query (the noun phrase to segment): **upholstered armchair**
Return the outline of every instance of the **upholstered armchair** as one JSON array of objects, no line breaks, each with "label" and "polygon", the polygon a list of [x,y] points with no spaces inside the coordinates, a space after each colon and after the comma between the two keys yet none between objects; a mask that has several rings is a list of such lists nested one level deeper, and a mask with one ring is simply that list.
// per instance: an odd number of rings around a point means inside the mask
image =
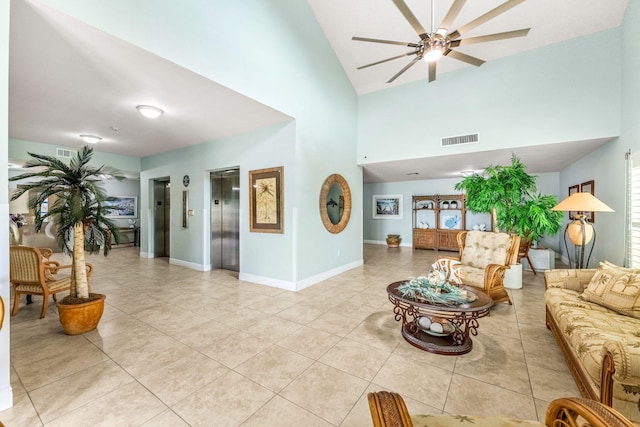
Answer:
[{"label": "upholstered armchair", "polygon": [[632,423],[616,410],[596,401],[579,398],[562,398],[552,401],[548,406],[544,423],[536,421],[530,421],[501,416],[486,416],[452,415],[439,414],[433,415],[410,415],[403,399],[398,393],[382,391],[368,394],[369,405],[374,427],[473,427],[523,427],[527,426],[550,427],[577,427],[581,426],[600,427],[634,427]]},{"label": "upholstered armchair", "polygon": [[505,271],[511,265],[517,262],[520,240],[518,236],[504,233],[475,231],[462,231],[457,234],[457,240],[459,248],[459,257],[441,257],[441,259],[453,259],[461,262],[458,266],[463,284],[479,288],[489,295],[496,302],[506,301],[512,303],[503,283]]},{"label": "upholstered armchair", "polygon": [[[48,261],[49,253],[43,253],[40,249],[26,246],[10,246],[10,281],[14,289],[14,302],[11,316],[16,315],[19,309],[21,294],[43,296],[43,305],[40,315],[41,319],[45,317],[49,302],[49,296],[53,296],[53,301],[57,301],[56,294],[70,289],[70,276],[57,275],[61,270],[70,269],[70,265],[63,266],[55,261]],[[87,263],[87,273],[89,278],[93,268],[91,264]]]}]

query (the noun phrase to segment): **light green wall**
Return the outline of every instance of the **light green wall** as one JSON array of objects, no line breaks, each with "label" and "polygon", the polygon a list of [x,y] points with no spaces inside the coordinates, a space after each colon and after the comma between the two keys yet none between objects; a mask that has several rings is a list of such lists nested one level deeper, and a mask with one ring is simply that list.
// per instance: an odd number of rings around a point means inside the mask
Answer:
[{"label": "light green wall", "polygon": [[[419,195],[443,195],[460,194],[453,188],[462,178],[450,178],[448,179],[441,179],[365,184],[363,191],[363,218],[364,216],[363,227],[364,240],[375,243],[383,243],[387,234],[401,234],[403,246],[412,246],[412,229],[413,225],[412,196]],[[372,201],[374,195],[385,195],[387,194],[401,194],[403,198],[402,219],[372,219],[373,210]],[[565,197],[558,185],[559,179],[559,173],[547,173],[537,174],[530,172],[536,177],[537,191],[543,194],[556,196],[560,200]],[[467,229],[471,229],[476,224],[485,224],[490,225],[490,216],[483,214],[474,214],[468,213],[467,220]],[[544,237],[539,244],[558,251],[560,244],[558,235]],[[429,224],[431,228],[435,224]]]},{"label": "light green wall", "polygon": [[[9,241],[8,226],[0,227],[0,296],[4,302],[6,319],[0,319],[0,358],[0,410],[11,407],[13,403],[12,391],[10,383],[10,356],[9,352],[10,336],[10,323],[8,314],[10,298],[9,271],[9,260],[8,249]],[[0,3],[0,148],[0,164],[8,165],[8,154],[6,149],[8,142],[8,94],[9,68],[8,64],[9,54],[9,2],[4,1]],[[9,211],[8,198],[8,187],[0,184],[0,217],[8,218]],[[7,166],[0,168],[0,182],[6,183],[8,178]]]},{"label": "light green wall", "polygon": [[[27,161],[30,157],[28,153],[37,153],[43,155],[56,156],[56,148],[67,148],[74,150],[76,149],[72,148],[10,138],[9,141],[9,158],[16,160]],[[92,164],[99,165],[108,165],[116,168],[126,174],[137,176],[141,169],[141,158],[95,151],[92,160]]]},{"label": "light green wall", "polygon": [[[248,136],[239,137],[242,142],[252,146],[241,162],[232,162],[246,174],[250,169],[285,165],[285,207],[287,215],[284,235],[279,236],[261,233],[245,233],[241,238],[241,273],[255,280],[274,279],[306,285],[327,272],[362,262],[362,217],[354,213],[346,230],[338,235],[329,234],[322,225],[318,211],[319,190],[325,178],[334,172],[343,175],[350,184],[354,200],[354,212],[360,212],[362,196],[362,173],[356,162],[356,95],[307,3],[284,0],[251,0],[242,2],[191,0],[187,5],[171,1],[85,0],[45,0],[44,3],[163,57],[295,118],[295,124],[286,125],[286,138],[248,141]],[[162,156],[142,162],[142,205],[149,206],[147,179],[159,176],[171,176],[173,182],[182,177],[185,168],[193,169],[202,184],[190,188],[190,201],[196,212],[200,209],[202,214],[191,221],[206,232],[206,171],[225,166],[238,154],[215,141],[206,145],[208,152],[196,161],[196,166],[186,166],[185,159],[195,160],[194,150],[186,149],[173,154],[170,160]],[[199,228],[183,230],[172,214],[172,258],[189,264],[206,265],[208,236],[200,234],[195,245],[192,238]],[[143,233],[143,251],[148,251],[150,239]],[[248,156],[260,152],[269,154],[261,157]],[[177,190],[172,187],[172,200]]]},{"label": "light green wall", "polygon": [[[640,152],[640,100],[637,95],[640,91],[640,30],[640,2],[629,1],[621,29],[621,43],[620,48],[623,53],[621,60],[621,98],[620,105],[621,127],[620,137],[573,164],[560,173],[560,188],[593,179],[595,183],[595,196],[616,211],[612,213],[596,213],[596,220],[594,224],[597,234],[597,238],[590,267],[597,266],[597,261],[606,260],[619,264],[624,263],[625,213],[625,153],[629,150],[635,153]],[[611,109],[618,108],[612,104]]]},{"label": "light green wall", "polygon": [[[612,30],[579,38],[485,63],[480,68],[472,67],[441,75],[433,84],[421,80],[359,97],[358,136],[358,163],[363,164],[385,161],[438,156],[511,147],[537,145],[618,136],[620,132],[621,62],[620,29]],[[440,147],[441,137],[480,132],[480,143],[458,146]]]}]

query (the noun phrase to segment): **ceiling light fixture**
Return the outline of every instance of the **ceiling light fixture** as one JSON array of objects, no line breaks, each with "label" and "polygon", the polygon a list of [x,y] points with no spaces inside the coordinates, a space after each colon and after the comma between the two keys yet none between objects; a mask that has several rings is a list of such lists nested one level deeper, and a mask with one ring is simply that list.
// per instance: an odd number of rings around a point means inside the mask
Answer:
[{"label": "ceiling light fixture", "polygon": [[432,38],[424,43],[424,53],[423,58],[428,62],[432,62],[436,61],[442,57],[446,49],[448,49],[448,44],[451,44],[446,39],[436,33]]},{"label": "ceiling light fixture", "polygon": [[143,116],[150,119],[154,119],[158,117],[164,113],[165,112],[161,109],[153,106],[147,105],[138,105],[136,108]]},{"label": "ceiling light fixture", "polygon": [[94,144],[100,141],[102,138],[98,136],[94,135],[85,134],[81,134],[80,136],[84,142],[91,144]]}]

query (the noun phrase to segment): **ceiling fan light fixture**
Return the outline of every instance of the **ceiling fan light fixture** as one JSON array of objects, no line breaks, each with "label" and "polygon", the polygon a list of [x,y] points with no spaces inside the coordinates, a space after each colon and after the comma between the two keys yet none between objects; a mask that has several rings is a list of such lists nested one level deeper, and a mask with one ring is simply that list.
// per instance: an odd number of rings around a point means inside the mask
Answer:
[{"label": "ceiling fan light fixture", "polygon": [[165,112],[161,109],[153,106],[147,105],[138,105],[136,108],[143,116],[150,119],[154,119],[158,117],[164,113]]},{"label": "ceiling fan light fixture", "polygon": [[439,59],[443,56],[443,53],[438,46],[429,46],[426,50],[424,55],[424,59],[428,62],[433,62],[438,60]]},{"label": "ceiling fan light fixture", "polygon": [[424,47],[424,51],[423,58],[428,62],[432,62],[436,61],[442,57],[444,53],[445,49],[447,49],[448,42],[446,38],[439,37],[438,35],[434,35],[434,37],[425,42]]},{"label": "ceiling fan light fixture", "polygon": [[94,135],[84,134],[79,135],[81,138],[85,143],[94,144],[100,141],[102,138],[98,136]]}]

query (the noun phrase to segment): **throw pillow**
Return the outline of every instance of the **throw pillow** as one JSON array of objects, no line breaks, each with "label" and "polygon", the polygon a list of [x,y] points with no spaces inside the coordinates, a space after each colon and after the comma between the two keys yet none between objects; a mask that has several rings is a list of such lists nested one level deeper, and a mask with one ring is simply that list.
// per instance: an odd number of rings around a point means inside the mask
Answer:
[{"label": "throw pillow", "polygon": [[444,271],[446,274],[446,278],[447,282],[457,284],[462,284],[463,282],[462,278],[463,276],[461,268],[461,262],[457,260],[449,258],[438,258],[432,265],[432,269]]},{"label": "throw pillow", "polygon": [[614,265],[610,263],[600,263],[599,267],[589,284],[581,296],[584,300],[589,301],[608,308],[621,314],[636,318],[640,318],[640,270],[628,269]]}]

